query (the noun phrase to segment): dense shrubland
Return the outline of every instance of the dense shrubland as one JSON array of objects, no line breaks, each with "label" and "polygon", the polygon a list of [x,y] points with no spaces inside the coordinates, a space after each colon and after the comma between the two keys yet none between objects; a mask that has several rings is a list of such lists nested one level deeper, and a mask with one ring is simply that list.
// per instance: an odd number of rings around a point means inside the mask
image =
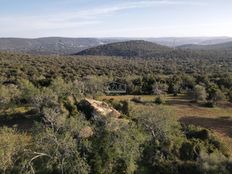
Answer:
[{"label": "dense shrubland", "polygon": [[[182,125],[175,118],[174,112],[159,105],[164,103],[162,96],[168,93],[175,95],[183,93],[188,93],[192,100],[204,105],[209,103],[213,106],[222,100],[231,100],[231,86],[232,82],[231,63],[229,59],[222,62],[223,70],[217,64],[217,60],[198,60],[190,59],[183,61],[176,59],[161,60],[157,59],[152,60],[112,58],[108,57],[45,57],[5,53],[1,53],[0,60],[1,73],[0,80],[0,120],[13,120],[23,116],[16,113],[17,108],[23,108],[23,112],[30,112],[30,118],[35,119],[36,123],[27,130],[22,130],[15,127],[10,128],[0,127],[0,173],[81,173],[127,174],[134,173],[180,174],[193,173],[206,174],[231,173],[232,167],[231,155],[225,147],[223,143],[219,141],[211,131],[200,127]],[[93,119],[79,110],[78,105],[81,99],[87,96],[92,98],[104,94],[105,84],[110,81],[115,81],[127,84],[127,94],[137,95],[144,94],[158,94],[153,102],[155,106],[152,112],[141,109],[139,112],[134,110],[135,103],[144,103],[140,98],[135,98],[131,101],[117,101],[111,100],[105,101],[122,113],[123,122],[119,122],[109,117],[103,122]]]},{"label": "dense shrubland", "polygon": [[[1,138],[0,149],[1,163],[0,168],[2,173],[110,173],[155,173],[183,173],[216,173],[221,172],[229,174],[231,167],[230,155],[222,143],[216,139],[212,132],[206,129],[195,127],[185,127],[176,121],[172,111],[159,106],[152,112],[143,110],[134,113],[132,101],[108,101],[111,105],[119,110],[123,114],[123,118],[127,120],[125,124],[116,122],[109,117],[105,122],[99,122],[81,113],[77,107],[82,94],[73,83],[69,82],[65,83],[60,77],[51,81],[51,83],[48,87],[38,88],[30,82],[22,79],[16,89],[20,92],[8,96],[6,101],[10,101],[16,105],[26,106],[32,109],[42,118],[27,134],[17,131],[17,128],[8,128],[4,127],[0,129]],[[12,91],[11,87],[6,90]]]},{"label": "dense shrubland", "polygon": [[[216,103],[221,100],[227,99],[231,100],[232,72],[232,63],[230,58],[215,57],[206,59],[206,58],[198,59],[200,58],[173,59],[169,58],[169,59],[156,58],[144,60],[145,59],[125,59],[117,57],[48,57],[25,55],[5,53],[1,53],[0,59],[1,75],[0,79],[3,92],[4,90],[4,86],[14,85],[18,85],[20,80],[26,79],[38,88],[46,87],[51,85],[52,79],[60,77],[66,81],[70,81],[85,95],[103,95],[105,88],[105,84],[110,81],[114,81],[124,83],[127,85],[127,94],[149,94],[168,93],[176,95],[180,93],[194,92],[193,96],[193,100],[197,100],[197,91],[196,85],[199,85],[206,90],[206,97],[205,101]],[[16,91],[9,91],[9,95],[14,95]],[[13,86],[10,90],[17,90]]]}]

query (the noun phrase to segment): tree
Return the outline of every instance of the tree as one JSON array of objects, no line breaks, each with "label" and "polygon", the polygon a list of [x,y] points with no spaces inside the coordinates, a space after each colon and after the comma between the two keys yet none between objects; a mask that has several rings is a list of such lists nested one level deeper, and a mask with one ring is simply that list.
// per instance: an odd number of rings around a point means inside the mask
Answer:
[{"label": "tree", "polygon": [[196,85],[194,88],[194,95],[193,93],[194,97],[194,100],[197,102],[205,102],[207,98],[207,93],[205,87],[200,85]]},{"label": "tree", "polygon": [[197,80],[192,76],[188,75],[184,75],[182,78],[182,85],[181,85],[183,89],[188,89],[193,90],[194,87],[196,83],[195,81]]},{"label": "tree", "polygon": [[168,93],[170,94],[174,94],[172,95],[177,96],[179,91],[180,87],[178,84],[170,83],[168,87]]},{"label": "tree", "polygon": [[3,86],[5,85],[0,85],[0,109],[6,110],[4,109],[6,109],[14,104],[21,94],[21,91],[16,87],[18,86],[13,85]]},{"label": "tree", "polygon": [[155,83],[155,79],[151,76],[145,76],[144,78],[143,76],[142,83],[142,90],[143,94],[153,94],[153,87]]},{"label": "tree", "polygon": [[225,99],[225,96],[223,92],[219,89],[217,85],[213,84],[209,87],[208,92],[209,94],[208,99],[212,101],[212,102],[216,104],[217,102]]},{"label": "tree", "polygon": [[154,103],[159,104],[157,105],[164,104],[165,103],[164,99],[160,96],[158,96],[157,98],[156,96]]},{"label": "tree", "polygon": [[229,96],[229,101],[232,102],[232,91],[230,89]]},{"label": "tree", "polygon": [[[135,173],[138,167],[138,161],[141,157],[140,146],[144,143],[145,135],[141,133],[138,129],[136,125],[132,124],[123,124],[119,123],[119,120],[107,119],[107,124],[100,126],[96,129],[96,134],[93,141],[93,156],[90,161],[93,169],[93,173],[116,174],[130,174]],[[114,128],[117,127],[117,130]]]},{"label": "tree", "polygon": [[88,124],[81,115],[77,114],[74,119],[73,117],[68,118],[63,114],[59,108],[44,108],[44,123],[38,124],[37,130],[37,134],[33,138],[34,146],[33,151],[29,150],[30,158],[27,163],[24,170],[29,171],[33,173],[60,173],[62,174],[67,173],[84,174],[88,174],[90,169],[87,163],[84,152],[85,146],[82,142],[83,140],[82,133],[82,129]]}]

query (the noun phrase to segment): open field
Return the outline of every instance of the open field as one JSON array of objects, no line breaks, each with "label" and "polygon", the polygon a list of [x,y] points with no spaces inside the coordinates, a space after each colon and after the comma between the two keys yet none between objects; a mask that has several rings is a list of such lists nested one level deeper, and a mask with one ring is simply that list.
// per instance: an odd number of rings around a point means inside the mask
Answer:
[{"label": "open field", "polygon": [[[200,106],[198,104],[191,102],[187,95],[180,95],[176,97],[169,95],[163,96],[165,103],[161,106],[174,111],[177,118],[181,123],[188,124],[192,124],[204,127],[212,130],[221,137],[225,138],[227,141],[232,143],[232,104],[227,102],[219,103],[217,107],[213,108],[208,108]],[[5,120],[1,122],[0,126],[7,125],[11,127],[18,124],[18,128],[24,130],[33,126],[33,120],[31,116],[33,115],[33,111],[31,111],[31,108],[25,107],[17,107],[13,108],[3,111],[5,112],[1,111],[0,118]],[[130,100],[135,97],[140,97],[143,103],[139,104],[140,103],[135,103],[133,108],[134,112],[141,110],[154,110],[158,107],[161,107],[153,103],[156,96],[152,95],[143,95],[139,96],[129,95],[123,95],[121,96],[101,96],[97,98],[100,100],[108,99],[113,99],[117,101],[124,100]],[[3,117],[7,116],[6,120]]]},{"label": "open field", "polygon": [[[227,102],[219,103],[217,107],[213,108],[208,108],[200,106],[197,104],[192,102],[186,95],[182,95],[175,97],[171,95],[165,95],[164,98],[166,102],[162,107],[165,107],[174,111],[177,118],[180,122],[188,125],[191,124],[207,128],[215,132],[216,135],[226,143],[228,148],[232,153],[232,146],[230,146],[232,142],[232,104]],[[152,110],[156,109],[157,105],[151,102],[156,98],[152,95],[144,96],[146,95],[138,96],[126,95],[124,96],[103,96],[98,98],[101,100],[105,99],[124,100],[130,100],[134,97],[139,97],[143,100],[143,104],[136,103],[134,108],[135,112],[142,109],[147,110]]]}]

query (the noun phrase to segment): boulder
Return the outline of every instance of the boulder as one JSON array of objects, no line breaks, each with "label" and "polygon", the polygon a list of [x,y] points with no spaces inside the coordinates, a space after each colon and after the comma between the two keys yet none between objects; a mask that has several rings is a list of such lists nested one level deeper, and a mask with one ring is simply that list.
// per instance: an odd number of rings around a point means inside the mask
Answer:
[{"label": "boulder", "polygon": [[117,110],[110,106],[106,103],[104,102],[91,99],[89,99],[85,98],[79,102],[78,107],[82,112],[84,112],[88,119],[92,118],[97,119],[101,119],[105,118],[110,117],[118,119],[121,117],[121,113],[117,111]]},{"label": "boulder", "polygon": [[80,137],[86,139],[92,136],[93,135],[93,131],[91,127],[87,126],[83,128],[80,132]]}]

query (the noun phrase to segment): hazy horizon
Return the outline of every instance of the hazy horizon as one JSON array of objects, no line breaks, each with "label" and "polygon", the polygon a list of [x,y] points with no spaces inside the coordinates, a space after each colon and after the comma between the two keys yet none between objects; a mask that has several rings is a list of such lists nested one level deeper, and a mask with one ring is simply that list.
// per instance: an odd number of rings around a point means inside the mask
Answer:
[{"label": "hazy horizon", "polygon": [[0,37],[2,39],[15,39],[13,38],[20,39],[32,39],[49,38],[68,38],[73,39],[77,38],[92,39],[90,38],[97,39],[128,39],[126,38],[131,39],[129,38],[136,39],[147,39],[151,38],[158,39],[170,39],[174,38],[185,39],[197,38],[202,39],[200,38],[205,39],[203,38],[207,39],[207,38],[211,39],[216,38],[214,39],[221,38],[232,38],[232,36],[171,36],[155,37],[138,37],[134,36],[128,37],[127,36],[121,37],[120,36],[116,37],[105,36],[99,37],[83,36],[77,37],[61,36],[49,36],[33,37],[15,37],[7,36],[5,37]]},{"label": "hazy horizon", "polygon": [[159,38],[162,37],[218,37],[225,36],[232,37],[232,24],[231,20],[232,14],[231,9],[232,1],[226,0],[219,1],[217,0],[158,0],[80,0],[68,0],[64,1],[60,0],[55,0],[45,1],[47,0],[36,1],[24,0],[20,1],[14,0],[10,1],[4,0],[0,0],[1,4],[0,11],[0,20],[1,24],[0,31],[0,37],[16,37],[23,38],[54,37],[96,38],[113,37]]}]

